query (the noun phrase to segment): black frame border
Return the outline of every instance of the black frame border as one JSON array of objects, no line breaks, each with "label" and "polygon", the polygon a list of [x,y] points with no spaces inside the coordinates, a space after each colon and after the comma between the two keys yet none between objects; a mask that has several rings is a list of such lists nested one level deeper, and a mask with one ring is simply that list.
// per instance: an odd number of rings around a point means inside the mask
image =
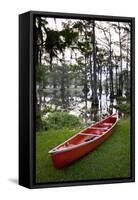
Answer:
[{"label": "black frame border", "polygon": [[[108,16],[102,15],[79,14],[71,13],[45,12],[34,11],[30,11],[19,15],[19,184],[26,187],[31,188],[41,188],[71,186],[91,185],[100,184],[122,183],[129,182],[135,182],[135,17]],[[90,180],[74,181],[58,182],[36,183],[35,178],[36,180],[36,153],[35,120],[35,104],[36,98],[35,73],[34,50],[35,52],[34,41],[35,33],[34,29],[35,29],[34,23],[37,16],[57,18],[83,19],[94,19],[100,21],[110,21],[131,22],[131,68],[132,66],[131,75],[131,130],[132,135],[131,140],[131,175],[129,178],[125,178]],[[26,120],[23,118],[26,117]],[[26,84],[23,83],[26,82]]]}]

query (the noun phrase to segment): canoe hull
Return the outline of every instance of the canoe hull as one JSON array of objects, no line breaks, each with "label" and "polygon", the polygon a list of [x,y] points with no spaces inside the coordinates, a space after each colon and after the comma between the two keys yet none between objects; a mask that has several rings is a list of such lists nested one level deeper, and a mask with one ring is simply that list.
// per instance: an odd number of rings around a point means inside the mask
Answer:
[{"label": "canoe hull", "polygon": [[56,154],[51,154],[51,159],[52,157],[53,163],[55,168],[61,169],[67,166],[73,162],[81,158],[82,157],[95,149],[103,142],[112,134],[112,128],[111,130],[107,132],[107,133],[96,140],[91,142],[78,147],[79,148],[74,148],[71,150],[63,152],[55,153]]}]

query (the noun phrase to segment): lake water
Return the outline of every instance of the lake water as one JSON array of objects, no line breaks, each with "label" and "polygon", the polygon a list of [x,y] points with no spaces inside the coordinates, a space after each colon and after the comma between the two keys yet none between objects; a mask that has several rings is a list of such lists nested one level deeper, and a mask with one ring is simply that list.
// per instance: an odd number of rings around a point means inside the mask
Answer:
[{"label": "lake water", "polygon": [[110,100],[110,96],[103,91],[100,96],[98,92],[98,97],[99,103],[97,107],[93,107],[92,105],[91,96],[91,90],[87,95],[87,99],[83,92],[81,88],[76,88],[78,89],[72,88],[66,89],[64,92],[59,89],[48,88],[43,90],[43,94],[45,94],[45,98],[43,95],[42,101],[42,105],[41,109],[42,109],[47,106],[50,106],[56,110],[54,111],[58,111],[58,110],[67,112],[76,116],[78,116],[82,118],[86,124],[86,125],[92,122],[98,121],[105,117],[106,115],[110,115],[118,112],[113,106],[117,104],[116,99]]}]

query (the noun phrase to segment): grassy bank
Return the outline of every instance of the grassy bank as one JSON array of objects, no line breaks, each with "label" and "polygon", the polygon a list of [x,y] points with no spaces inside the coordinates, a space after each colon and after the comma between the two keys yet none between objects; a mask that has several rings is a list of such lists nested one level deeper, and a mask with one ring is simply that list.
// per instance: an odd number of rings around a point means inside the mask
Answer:
[{"label": "grassy bank", "polygon": [[126,119],[121,119],[118,123],[109,139],[99,146],[99,148],[77,161],[71,165],[61,170],[58,170],[53,167],[52,161],[48,154],[49,150],[67,139],[71,136],[75,134],[78,130],[69,130],[66,128],[59,130],[50,130],[46,133],[42,132],[36,135],[36,182],[54,182],[78,180],[99,179],[113,178],[124,177],[130,177],[130,119],[128,118]]}]

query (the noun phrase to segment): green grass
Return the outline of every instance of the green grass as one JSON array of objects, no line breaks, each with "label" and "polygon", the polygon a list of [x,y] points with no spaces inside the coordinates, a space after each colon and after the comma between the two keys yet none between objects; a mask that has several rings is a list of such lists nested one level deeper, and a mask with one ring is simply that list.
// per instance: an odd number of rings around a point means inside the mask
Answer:
[{"label": "green grass", "polygon": [[66,128],[59,130],[50,130],[46,133],[42,132],[36,135],[36,183],[49,182],[54,182],[58,181],[58,182],[78,180],[87,180],[115,178],[125,178],[130,176],[130,119],[128,118],[126,119],[121,119],[118,123],[109,139],[99,146],[95,151],[91,152],[87,155],[66,168],[58,170],[53,167],[52,161],[48,154],[49,150],[67,139],[71,136],[75,134],[78,130],[69,130]]}]

